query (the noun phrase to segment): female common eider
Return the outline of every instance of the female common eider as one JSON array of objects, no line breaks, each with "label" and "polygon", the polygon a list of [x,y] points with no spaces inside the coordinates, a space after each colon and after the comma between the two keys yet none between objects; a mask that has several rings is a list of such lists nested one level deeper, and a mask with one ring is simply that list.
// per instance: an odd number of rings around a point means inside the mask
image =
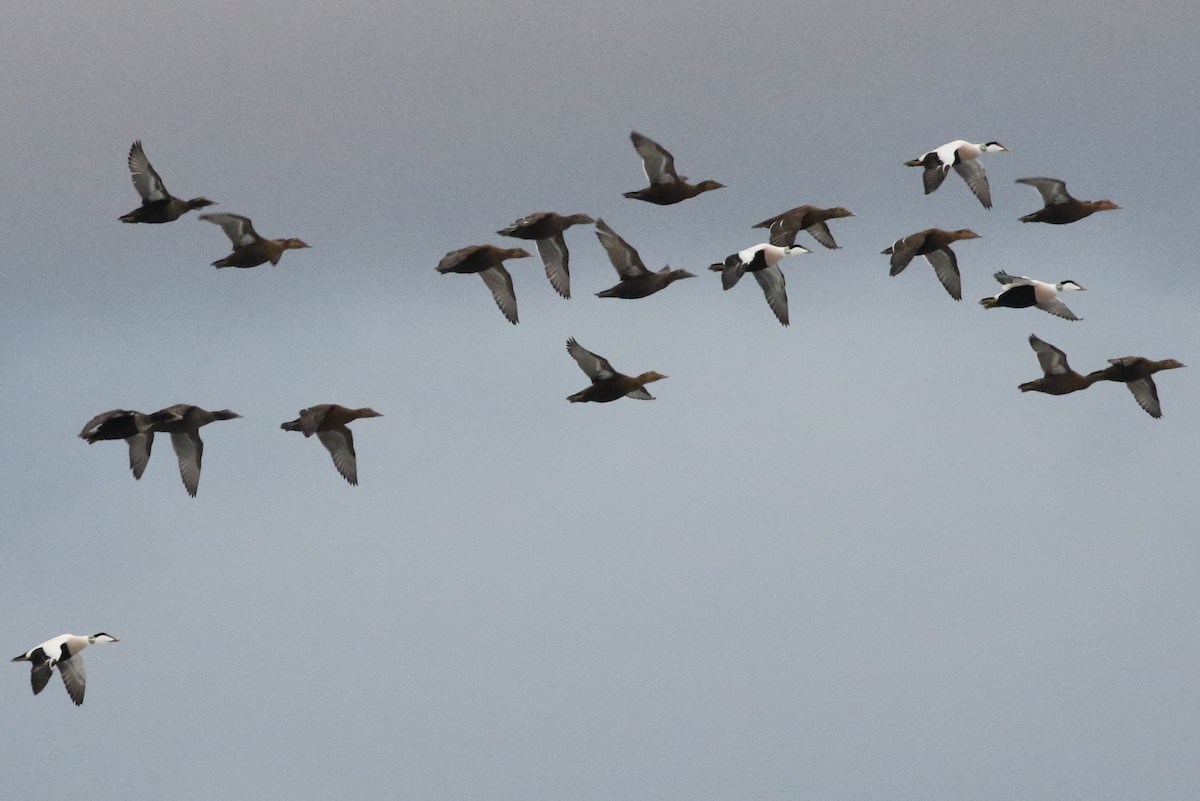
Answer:
[{"label": "female common eider", "polygon": [[654,294],[675,281],[696,276],[692,273],[682,269],[673,270],[667,266],[654,273],[646,268],[637,251],[611,229],[601,218],[596,223],[596,234],[621,280],[609,289],[596,293],[597,297],[608,298],[639,299]]},{"label": "female common eider", "polygon": [[796,237],[801,230],[807,231],[819,243],[827,248],[835,249],[839,247],[833,237],[826,222],[830,219],[852,217],[853,213],[843,207],[838,207],[825,209],[809,205],[797,207],[756,224],[752,228],[765,228],[770,230],[770,244],[778,246],[791,246],[795,244]]},{"label": "female common eider", "polygon": [[15,662],[27,661],[32,663],[31,681],[33,694],[37,695],[45,688],[56,665],[71,699],[77,707],[83,703],[86,684],[86,673],[80,652],[91,644],[117,642],[117,638],[102,632],[88,636],[64,634],[46,641],[10,661]]},{"label": "female common eider", "polygon": [[242,416],[227,409],[211,411],[189,404],[176,404],[161,410],[176,415],[179,419],[162,424],[158,430],[171,434],[172,447],[176,453],[181,480],[189,496],[196,497],[198,489],[204,446],[199,434],[200,428],[214,421],[237,419]]},{"label": "female common eider", "polygon": [[570,298],[569,255],[563,234],[566,229],[576,224],[592,224],[596,220],[584,214],[560,215],[554,212],[537,212],[517,220],[511,225],[497,232],[499,235],[535,241],[538,252],[544,264],[547,277],[557,293],[564,298]]},{"label": "female common eider", "polygon": [[185,200],[173,196],[166,190],[162,180],[147,159],[140,141],[135,141],[131,147],[127,159],[133,185],[142,199],[142,206],[120,217],[120,221],[126,223],[164,223],[176,220],[188,211],[214,205],[214,201],[201,197]]},{"label": "female common eider", "polygon": [[761,243],[728,256],[723,263],[710,265],[710,270],[721,272],[723,290],[728,290],[738,283],[745,272],[752,273],[762,290],[770,308],[782,325],[790,325],[785,277],[777,264],[785,257],[797,253],[811,253],[809,249],[802,246],[779,246],[767,243]]},{"label": "female common eider", "polygon": [[363,418],[378,417],[383,415],[368,407],[350,408],[335,404],[320,404],[300,411],[297,419],[282,423],[280,427],[284,430],[302,432],[305,437],[310,437],[315,433],[320,441],[330,453],[335,467],[345,480],[352,485],[357,485],[356,455],[352,433],[346,425],[350,422]]},{"label": "female common eider", "polygon": [[275,239],[265,239],[256,233],[249,218],[240,215],[222,213],[201,215],[199,219],[213,223],[221,227],[233,244],[233,251],[226,257],[213,262],[212,266],[219,268],[227,267],[250,268],[270,262],[273,267],[278,264],[285,250],[307,248],[312,247],[297,238]]},{"label": "female common eider", "polygon": [[1095,372],[1087,376],[1081,375],[1070,368],[1066,354],[1061,350],[1031,334],[1029,338],[1030,345],[1036,353],[1044,374],[1042,378],[1023,383],[1018,386],[1020,392],[1035,391],[1055,395],[1064,395],[1087,388],[1100,379]]},{"label": "female common eider", "polygon": [[125,439],[129,448],[129,465],[135,479],[140,479],[144,472],[151,454],[154,432],[163,430],[166,425],[179,422],[182,418],[177,413],[166,409],[148,415],[132,410],[116,409],[99,414],[87,422],[79,434],[89,445],[102,440]]},{"label": "female common eider", "polygon": [[1151,377],[1155,373],[1162,370],[1181,368],[1186,366],[1175,359],[1153,360],[1138,356],[1128,356],[1108,360],[1111,366],[1095,372],[1089,378],[1095,376],[1095,380],[1104,380],[1125,383],[1141,408],[1154,418],[1161,418],[1162,413],[1155,383]]},{"label": "female common eider", "polygon": [[985,171],[977,159],[982,153],[1008,150],[1004,145],[994,141],[976,144],[963,140],[954,140],[924,154],[918,158],[907,161],[904,165],[924,168],[923,181],[925,194],[933,193],[942,183],[951,167],[961,176],[985,208],[992,208],[990,189]]},{"label": "female common eider", "polygon": [[961,279],[955,254],[949,247],[950,243],[961,240],[979,238],[978,234],[968,229],[959,229],[954,231],[932,228],[912,234],[897,241],[891,246],[881,252],[886,255],[890,254],[890,275],[895,276],[902,272],[916,255],[923,255],[933,268],[939,280],[954,300],[961,300]]},{"label": "female common eider", "polygon": [[993,275],[1005,288],[991,298],[984,298],[979,301],[984,308],[1006,307],[1011,308],[1025,308],[1033,306],[1065,319],[1075,321],[1079,320],[1058,297],[1059,293],[1065,291],[1082,291],[1086,289],[1071,279],[1052,284],[1023,276],[1012,276],[1001,270]]},{"label": "female common eider", "polygon": [[1082,219],[1098,211],[1120,209],[1112,200],[1086,201],[1078,200],[1069,194],[1063,181],[1050,178],[1037,177],[1017,179],[1016,183],[1027,184],[1037,189],[1044,201],[1044,208],[1018,218],[1023,222],[1041,222],[1058,225],[1071,223]]},{"label": "female common eider", "polygon": [[630,136],[637,153],[641,156],[645,173],[650,183],[648,188],[622,193],[625,198],[637,199],[660,205],[671,205],[696,196],[704,192],[722,188],[724,185],[712,180],[706,180],[694,185],[688,183],[686,177],[678,175],[675,168],[673,156],[659,144],[635,131]]},{"label": "female common eider", "polygon": [[591,380],[591,386],[566,398],[571,402],[609,402],[625,397],[648,400],[655,399],[645,388],[647,384],[667,377],[655,371],[646,372],[636,376],[629,376],[617,372],[606,359],[583,348],[573,337],[567,340],[567,351]]},{"label": "female common eider", "polygon": [[511,324],[518,324],[517,302],[511,276],[503,265],[506,259],[525,258],[531,255],[526,250],[519,248],[506,249],[491,245],[473,245],[447,253],[439,262],[436,269],[439,273],[479,274],[491,292],[498,307]]}]

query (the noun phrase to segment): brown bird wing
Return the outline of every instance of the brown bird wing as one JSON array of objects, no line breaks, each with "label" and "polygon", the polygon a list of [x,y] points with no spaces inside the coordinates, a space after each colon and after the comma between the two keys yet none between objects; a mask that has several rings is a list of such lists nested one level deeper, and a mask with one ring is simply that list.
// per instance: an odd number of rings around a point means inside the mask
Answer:
[{"label": "brown bird wing", "polygon": [[594,383],[613,377],[618,374],[606,359],[589,351],[578,343],[575,339],[571,338],[567,342],[568,353],[574,358],[579,366],[591,380]]},{"label": "brown bird wing", "polygon": [[607,253],[610,261],[622,279],[636,278],[649,272],[642,261],[638,252],[614,231],[601,219],[597,219],[595,226],[596,235]]},{"label": "brown bird wing", "polygon": [[924,255],[925,259],[932,265],[939,280],[951,296],[956,300],[961,300],[961,279],[955,255],[947,246]]},{"label": "brown bird wing", "polygon": [[511,276],[501,264],[478,273],[491,292],[497,305],[507,319],[514,324],[518,324],[517,302]]}]

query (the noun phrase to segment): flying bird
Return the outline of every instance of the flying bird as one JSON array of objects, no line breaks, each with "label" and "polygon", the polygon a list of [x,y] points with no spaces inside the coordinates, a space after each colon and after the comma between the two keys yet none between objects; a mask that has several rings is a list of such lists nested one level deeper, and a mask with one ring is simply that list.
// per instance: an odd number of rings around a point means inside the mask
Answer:
[{"label": "flying bird", "polygon": [[115,409],[100,414],[88,421],[79,434],[89,445],[98,441],[124,439],[129,446],[129,465],[135,479],[140,479],[146,468],[151,453],[155,431],[162,431],[166,425],[177,423],[182,419],[180,415],[170,410],[161,410],[148,415],[133,410]]},{"label": "flying bird", "polygon": [[637,199],[660,205],[671,205],[696,196],[704,192],[722,188],[724,185],[712,180],[705,180],[697,184],[690,184],[685,176],[678,175],[674,165],[674,157],[659,144],[635,131],[630,136],[636,151],[642,159],[644,171],[650,183],[648,188],[622,193],[625,198]]},{"label": "flying bird", "polygon": [[959,229],[954,231],[932,228],[915,233],[896,241],[892,246],[881,252],[886,255],[891,255],[890,264],[890,275],[895,276],[902,272],[916,255],[923,255],[933,268],[939,280],[954,300],[961,300],[961,279],[956,257],[949,245],[955,241],[978,238],[978,234],[968,229]]},{"label": "flying bird", "polygon": [[256,233],[249,218],[235,214],[220,213],[201,215],[199,219],[213,223],[221,227],[233,244],[233,251],[224,258],[213,262],[212,266],[219,268],[227,267],[250,268],[270,262],[273,267],[278,264],[285,250],[307,248],[312,247],[297,238],[273,239],[265,239]]},{"label": "flying bird", "polygon": [[241,415],[227,409],[215,411],[209,411],[197,406],[186,404],[177,404],[164,408],[162,412],[174,414],[178,419],[164,423],[157,429],[171,435],[173,448],[176,453],[181,480],[188,494],[194,498],[197,494],[204,448],[204,444],[199,435],[200,428],[214,421],[241,418]]},{"label": "flying bird", "polygon": [[1034,306],[1056,316],[1073,321],[1079,320],[1058,296],[1062,291],[1082,291],[1086,289],[1071,279],[1052,284],[1023,276],[1012,276],[1001,270],[993,275],[1005,287],[993,297],[980,299],[980,304],[985,308],[1005,307],[1010,308],[1025,308]]},{"label": "flying bird", "polygon": [[577,224],[592,224],[596,220],[584,214],[560,215],[554,212],[537,212],[517,220],[509,226],[496,232],[500,235],[535,241],[536,247],[545,267],[547,276],[553,288],[564,298],[570,298],[569,254],[563,234],[566,229]]},{"label": "flying bird", "polygon": [[118,218],[125,223],[164,223],[176,220],[188,211],[214,205],[214,201],[201,197],[185,200],[172,196],[166,189],[161,178],[147,159],[140,141],[135,141],[131,147],[128,157],[128,164],[133,184],[138,193],[142,198],[142,206]]},{"label": "flying bird", "polygon": [[1044,375],[1040,378],[1018,385],[1020,392],[1035,391],[1053,395],[1062,395],[1085,389],[1100,379],[1095,372],[1085,376],[1071,369],[1068,363],[1066,353],[1032,334],[1029,338],[1030,345],[1036,353]]},{"label": "flying bird", "polygon": [[503,264],[504,260],[528,257],[532,254],[521,248],[505,249],[490,245],[473,245],[447,253],[439,262],[436,269],[439,273],[479,274],[491,292],[498,307],[511,324],[518,324],[517,302],[511,276]]},{"label": "flying bird", "polygon": [[629,376],[617,372],[606,359],[582,347],[573,337],[567,340],[567,351],[591,380],[591,385],[567,398],[571,402],[610,402],[626,396],[634,399],[653,400],[653,396],[645,389],[645,385],[668,377],[654,371],[646,372],[636,376]]},{"label": "flying bird", "polygon": [[358,485],[356,458],[353,436],[346,424],[358,419],[383,416],[369,407],[350,408],[335,404],[320,404],[300,411],[297,419],[282,423],[281,428],[288,431],[301,431],[306,438],[315,434],[331,455],[335,467],[345,480],[352,485]]},{"label": "flying bird", "polygon": [[738,283],[746,272],[752,273],[762,290],[769,306],[781,324],[785,326],[790,325],[785,277],[777,264],[784,258],[792,254],[812,252],[803,246],[779,246],[763,243],[745,249],[729,256],[721,264],[712,264],[709,269],[721,273],[723,290],[728,290]]},{"label": "flying bird", "polygon": [[31,681],[33,694],[37,695],[46,687],[54,668],[58,667],[61,678],[72,701],[78,706],[83,703],[86,686],[86,671],[80,652],[91,644],[117,642],[117,638],[102,632],[87,636],[64,634],[46,641],[11,660],[17,662],[27,661],[32,663]]},{"label": "flying bird", "polygon": [[661,290],[675,281],[690,277],[696,277],[694,273],[681,269],[672,270],[668,265],[657,271],[651,271],[645,266],[636,250],[617,234],[601,218],[596,223],[596,234],[621,280],[609,289],[596,293],[597,297],[633,299],[644,298]]},{"label": "flying bird", "polygon": [[1156,386],[1151,376],[1155,373],[1163,370],[1181,368],[1186,366],[1175,359],[1153,360],[1138,356],[1128,356],[1109,360],[1110,366],[1094,373],[1090,377],[1095,376],[1095,380],[1104,380],[1125,383],[1139,406],[1154,418],[1161,418],[1162,412]]},{"label": "flying bird", "polygon": [[839,247],[833,237],[826,222],[827,220],[854,216],[853,213],[843,207],[838,207],[825,209],[809,205],[802,205],[758,223],[751,227],[770,229],[770,244],[778,246],[793,246],[799,231],[807,231],[819,243],[827,248],[835,249]]},{"label": "flying bird", "polygon": [[1067,191],[1065,182],[1053,178],[1036,177],[1017,179],[1016,183],[1027,184],[1037,189],[1043,199],[1044,208],[1018,218],[1023,222],[1041,222],[1058,225],[1067,224],[1080,220],[1098,211],[1120,209],[1112,200],[1082,201],[1071,196]]},{"label": "flying bird", "polygon": [[992,141],[981,144],[976,144],[963,140],[954,140],[924,154],[918,158],[907,161],[904,165],[924,168],[923,177],[924,192],[929,195],[940,186],[951,168],[958,173],[985,208],[992,208],[990,189],[984,168],[977,160],[980,155],[987,152],[1004,151],[1009,149],[998,142]]}]

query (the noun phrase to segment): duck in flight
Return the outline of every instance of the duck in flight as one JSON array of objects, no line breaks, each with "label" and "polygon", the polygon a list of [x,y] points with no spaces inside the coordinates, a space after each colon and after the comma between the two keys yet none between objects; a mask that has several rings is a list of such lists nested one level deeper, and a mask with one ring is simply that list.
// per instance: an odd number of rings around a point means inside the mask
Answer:
[{"label": "duck in flight", "polygon": [[161,178],[147,159],[141,141],[134,141],[128,155],[128,165],[134,187],[143,200],[140,207],[120,217],[120,221],[126,223],[146,223],[159,224],[176,220],[188,211],[216,204],[203,196],[187,200],[172,196],[166,189]]},{"label": "duck in flight", "polygon": [[86,685],[86,672],[80,652],[91,644],[118,642],[118,638],[102,632],[87,636],[64,634],[46,641],[11,660],[16,663],[24,661],[32,663],[31,681],[33,694],[37,695],[45,688],[55,667],[57,667],[67,692],[74,704],[78,706],[83,703]]},{"label": "duck in flight", "polygon": [[985,170],[977,160],[980,155],[987,152],[1008,151],[1006,147],[995,141],[977,144],[962,140],[954,140],[924,154],[918,158],[907,161],[904,165],[923,168],[923,182],[925,194],[929,194],[939,188],[951,168],[961,176],[984,207],[990,209],[992,205],[990,190]]},{"label": "duck in flight", "polygon": [[696,196],[701,193],[725,187],[714,180],[704,180],[697,184],[690,184],[685,176],[678,175],[674,165],[674,157],[664,148],[656,142],[635,131],[630,136],[636,151],[642,159],[644,171],[650,183],[648,188],[623,193],[623,197],[641,200],[659,205],[671,205]]}]

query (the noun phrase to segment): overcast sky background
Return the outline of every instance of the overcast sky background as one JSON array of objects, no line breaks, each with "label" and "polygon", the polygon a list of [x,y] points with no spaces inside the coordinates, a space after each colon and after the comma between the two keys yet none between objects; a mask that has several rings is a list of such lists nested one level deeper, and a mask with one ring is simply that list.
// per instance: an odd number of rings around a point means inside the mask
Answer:
[{"label": "overcast sky background", "polygon": [[[25,664],[6,667],[0,774],[12,799],[71,789],[92,799],[712,799],[1195,799],[1200,792],[1200,583],[1196,222],[1197,4],[1178,0],[1113,11],[1088,3],[852,2],[236,3],[123,3],[11,6],[0,34],[3,158],[0,401],[7,413],[0,562],[5,658],[61,633],[111,632],[122,642],[87,650],[88,700],[75,709],[57,679],[34,699]],[[573,300],[556,297],[536,258],[511,263],[522,323],[509,326],[477,277],[434,273],[443,253],[470,244],[522,245],[492,233],[529,212],[601,215],[647,262],[704,273],[643,301],[595,299],[617,279],[590,227],[570,229]],[[778,326],[753,280],[724,293],[706,265],[763,239],[751,224],[799,204],[847,205],[857,216],[831,223],[841,247],[787,260],[792,327]],[[209,426],[199,497],[187,497],[164,435],[141,482],[129,477],[124,443],[83,444],[75,434],[92,415],[111,408],[155,409],[180,401],[245,415]],[[194,213],[162,227],[117,223],[137,202],[124,161],[135,138],[176,196],[207,195],[269,237],[300,237],[313,246],[256,270],[214,270],[229,240]],[[1061,398],[1016,391],[1042,373],[1026,339],[1031,332],[1064,349],[1081,373],[1134,353],[1194,365],[1157,376],[1165,417],[1154,421],[1115,383]],[[1002,141],[1012,152],[984,155],[996,207],[985,211],[955,175],[930,197],[905,161],[954,138]],[[318,442],[278,429],[302,407],[324,402],[373,406],[386,416],[354,423],[361,486],[347,486]],[[922,258],[892,279],[882,248],[929,226],[976,229],[982,238],[957,245],[965,300],[953,303]],[[680,173],[728,187],[667,208],[621,198],[646,182],[627,135],[636,128],[674,152]],[[624,372],[662,371],[653,402],[566,403],[588,380],[563,349],[570,335]],[[1075,324],[1035,310],[981,310],[998,270],[1087,286],[1067,298]],[[1080,199],[1111,198],[1123,208],[1062,227],[1018,223],[1041,199],[1017,177],[1060,177]]]}]

